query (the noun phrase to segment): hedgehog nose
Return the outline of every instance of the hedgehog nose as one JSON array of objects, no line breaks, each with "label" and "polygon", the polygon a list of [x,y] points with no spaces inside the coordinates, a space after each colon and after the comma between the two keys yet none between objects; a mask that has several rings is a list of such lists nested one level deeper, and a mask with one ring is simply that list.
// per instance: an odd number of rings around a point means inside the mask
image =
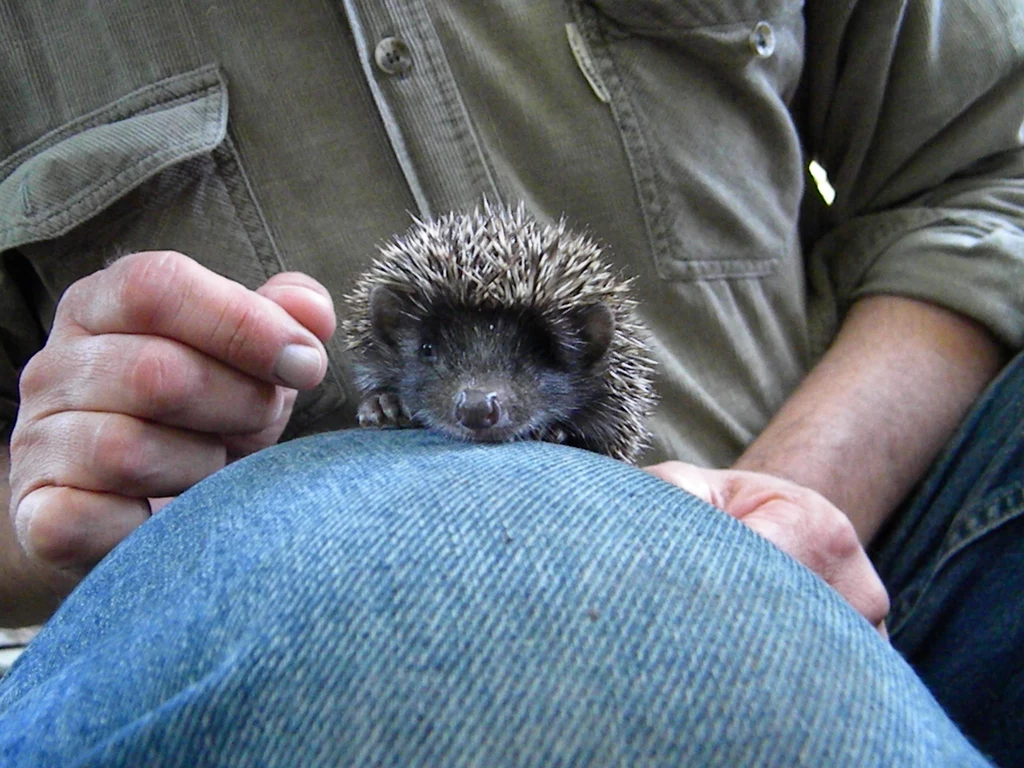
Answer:
[{"label": "hedgehog nose", "polygon": [[463,426],[469,429],[479,430],[494,427],[498,422],[501,416],[501,405],[497,393],[484,391],[479,389],[463,389],[458,394],[455,401],[455,418]]}]

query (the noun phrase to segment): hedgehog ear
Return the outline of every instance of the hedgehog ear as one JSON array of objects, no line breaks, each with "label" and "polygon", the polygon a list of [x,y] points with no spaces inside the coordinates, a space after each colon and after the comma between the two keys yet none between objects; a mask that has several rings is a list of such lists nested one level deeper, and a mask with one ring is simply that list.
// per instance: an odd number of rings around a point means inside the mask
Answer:
[{"label": "hedgehog ear", "polygon": [[397,343],[399,329],[403,315],[403,302],[399,295],[387,287],[377,286],[371,292],[369,298],[369,306],[372,325],[375,332],[386,344],[393,345]]},{"label": "hedgehog ear", "polygon": [[607,351],[611,344],[615,329],[615,321],[611,311],[603,302],[584,307],[578,311],[579,333],[584,345],[584,360],[587,365],[591,365],[597,362]]}]

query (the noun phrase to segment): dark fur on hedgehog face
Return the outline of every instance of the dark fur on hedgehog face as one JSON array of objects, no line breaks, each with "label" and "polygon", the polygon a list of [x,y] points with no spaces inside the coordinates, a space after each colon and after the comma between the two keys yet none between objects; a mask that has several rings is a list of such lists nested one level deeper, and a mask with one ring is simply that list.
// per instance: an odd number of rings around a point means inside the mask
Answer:
[{"label": "dark fur on hedgehog face", "polygon": [[561,423],[567,423],[594,395],[594,386],[602,386],[593,374],[598,359],[608,347],[605,339],[596,344],[586,333],[591,324],[580,318],[564,317],[556,327],[533,310],[452,306],[435,308],[424,316],[404,312],[401,320],[392,330],[390,343],[399,362],[396,386],[400,400],[416,422],[460,439],[487,442],[543,437]]}]

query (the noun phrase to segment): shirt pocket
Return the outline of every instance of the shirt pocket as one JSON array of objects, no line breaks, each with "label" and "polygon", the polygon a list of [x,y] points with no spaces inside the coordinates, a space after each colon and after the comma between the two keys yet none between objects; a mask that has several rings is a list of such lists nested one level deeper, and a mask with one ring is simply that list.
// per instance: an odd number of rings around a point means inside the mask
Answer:
[{"label": "shirt pocket", "polygon": [[48,291],[58,296],[67,285],[121,254],[146,249],[178,249],[215,270],[253,288],[283,268],[227,132],[228,101],[226,85],[215,67],[205,67],[145,87],[45,135],[0,163],[0,252],[15,248],[26,255]]},{"label": "shirt pocket", "polygon": [[[0,317],[3,325],[36,321],[48,332],[59,296],[74,281],[101,268],[123,254],[148,250],[179,250],[214,271],[253,289],[285,268],[228,130],[228,87],[215,66],[207,66],[148,85],[52,131],[0,162],[0,254],[13,254],[35,283],[23,290],[33,296],[35,319]],[[289,431],[297,430],[343,401],[341,385],[333,369],[322,387],[301,397]]]},{"label": "shirt pocket", "polygon": [[763,277],[775,272],[788,254],[798,253],[797,223],[804,182],[801,144],[789,110],[803,66],[803,20],[801,0],[749,0],[745,2],[691,2],[597,0],[573,6],[575,17],[618,128],[631,170],[659,276],[668,280],[686,280]]}]

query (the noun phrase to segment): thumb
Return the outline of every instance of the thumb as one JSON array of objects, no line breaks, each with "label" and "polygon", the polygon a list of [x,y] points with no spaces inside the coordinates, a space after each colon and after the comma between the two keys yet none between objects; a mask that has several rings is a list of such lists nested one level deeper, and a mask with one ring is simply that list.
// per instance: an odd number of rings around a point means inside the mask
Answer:
[{"label": "thumb", "polygon": [[714,491],[708,471],[694,465],[678,461],[668,461],[642,468],[647,472],[715,506],[721,506],[717,502],[718,495]]},{"label": "thumb", "polygon": [[256,292],[280,306],[296,320],[325,343],[336,331],[337,321],[333,301],[327,289],[312,277],[299,272],[284,272],[273,276],[261,287]]}]

